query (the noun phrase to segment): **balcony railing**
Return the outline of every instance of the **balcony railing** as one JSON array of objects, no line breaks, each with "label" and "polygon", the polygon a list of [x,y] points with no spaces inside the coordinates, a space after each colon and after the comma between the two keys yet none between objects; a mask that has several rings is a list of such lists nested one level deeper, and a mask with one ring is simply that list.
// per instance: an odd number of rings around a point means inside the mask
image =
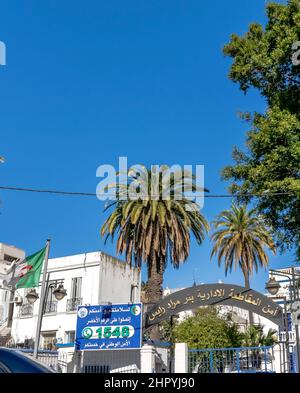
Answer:
[{"label": "balcony railing", "polygon": [[45,314],[54,313],[58,312],[57,311],[57,301],[48,301],[47,303],[46,301],[45,308]]},{"label": "balcony railing", "polygon": [[77,310],[77,306],[81,305],[82,303],[82,298],[70,298],[72,299],[67,299],[67,312],[77,311],[75,310]]},{"label": "balcony railing", "polygon": [[18,316],[21,317],[32,317],[33,315],[33,305],[31,304],[22,304],[19,309],[19,313]]},{"label": "balcony railing", "polygon": [[[296,340],[296,338],[295,331],[289,331],[288,333],[288,337],[290,342],[295,342]],[[280,332],[280,341],[281,341],[285,342],[286,340],[286,332]]]}]

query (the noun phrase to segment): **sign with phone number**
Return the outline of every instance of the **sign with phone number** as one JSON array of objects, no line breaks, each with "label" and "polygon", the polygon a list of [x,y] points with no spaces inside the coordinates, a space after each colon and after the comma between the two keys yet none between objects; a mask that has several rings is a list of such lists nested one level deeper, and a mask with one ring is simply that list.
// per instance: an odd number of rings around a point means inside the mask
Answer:
[{"label": "sign with phone number", "polygon": [[77,312],[77,320],[75,346],[76,350],[97,350],[128,349],[141,348],[142,320],[142,306],[139,302],[134,304],[122,304],[106,305],[84,306],[79,306]]}]

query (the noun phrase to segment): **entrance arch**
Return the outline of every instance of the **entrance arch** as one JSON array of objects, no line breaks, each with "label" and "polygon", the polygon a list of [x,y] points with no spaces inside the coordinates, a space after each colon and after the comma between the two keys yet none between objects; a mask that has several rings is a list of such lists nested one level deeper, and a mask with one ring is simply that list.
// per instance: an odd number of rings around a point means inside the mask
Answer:
[{"label": "entrance arch", "polygon": [[284,327],[283,314],[282,308],[276,303],[264,295],[252,289],[230,284],[205,284],[203,285],[193,286],[173,293],[164,298],[156,305],[146,312],[144,322],[144,328],[147,329],[154,325],[159,323],[166,319],[183,311],[189,310],[203,306],[222,305],[227,305],[241,308],[259,315],[269,320],[282,328]]}]

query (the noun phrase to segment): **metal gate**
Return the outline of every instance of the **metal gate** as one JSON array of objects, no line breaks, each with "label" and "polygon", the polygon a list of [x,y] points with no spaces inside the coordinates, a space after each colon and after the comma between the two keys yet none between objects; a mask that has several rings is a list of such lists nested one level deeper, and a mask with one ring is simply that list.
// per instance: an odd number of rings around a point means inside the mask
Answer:
[{"label": "metal gate", "polygon": [[[38,353],[38,362],[39,360],[42,364],[43,363],[57,372],[60,373],[66,372],[67,366],[67,354],[65,353],[61,353],[58,351],[43,350],[39,350]],[[18,350],[30,356],[33,356],[33,350],[31,349],[20,349]]]},{"label": "metal gate", "polygon": [[273,361],[274,356],[273,351],[273,347],[242,347],[238,348],[206,349],[190,349],[188,358],[189,370],[190,373],[265,373],[274,372]]}]

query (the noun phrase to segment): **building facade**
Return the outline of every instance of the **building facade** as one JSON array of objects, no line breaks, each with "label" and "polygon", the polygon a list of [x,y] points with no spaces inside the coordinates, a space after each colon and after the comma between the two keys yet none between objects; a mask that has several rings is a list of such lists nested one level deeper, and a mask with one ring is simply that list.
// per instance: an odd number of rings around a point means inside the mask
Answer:
[{"label": "building facade", "polygon": [[[270,297],[282,307],[287,309],[287,321],[288,327],[287,332],[278,328],[277,326],[275,327],[278,331],[278,339],[281,343],[289,346],[290,360],[289,358],[290,367],[292,372],[296,372],[298,369],[297,353],[296,332],[296,328],[293,323],[291,313],[291,304],[293,303],[294,291],[296,292],[299,291],[300,284],[299,280],[300,274],[300,269],[300,266],[290,267],[276,269],[275,274],[270,268],[269,275],[269,279],[274,279],[280,284],[280,288],[275,296],[268,294],[265,295]],[[296,278],[295,282],[296,284],[295,288],[293,288],[293,272]],[[275,326],[269,326],[273,328]]]},{"label": "building facade", "polygon": [[[138,302],[140,298],[140,270],[102,252],[87,253],[59,258],[49,259],[47,273],[47,289],[44,316],[42,321],[40,345],[42,349],[53,349],[58,346],[63,347],[74,347],[77,312],[77,305],[86,305],[116,303],[131,303]],[[10,345],[22,347],[33,347],[39,307],[39,298],[33,305],[28,302],[26,295],[30,289],[17,289],[14,295],[15,301],[12,324]],[[61,284],[68,293],[61,301],[56,301],[53,291]],[[40,293],[40,286],[36,291]]]},{"label": "building facade", "polygon": [[[13,303],[11,303],[13,299],[12,294],[8,291],[3,289],[3,281],[6,275],[12,264],[16,261],[23,260],[25,257],[25,251],[21,249],[14,246],[3,243],[0,243],[0,336],[4,335],[4,331],[8,331],[6,325],[11,326],[12,322],[13,312]],[[1,335],[2,329],[3,331]]]}]

